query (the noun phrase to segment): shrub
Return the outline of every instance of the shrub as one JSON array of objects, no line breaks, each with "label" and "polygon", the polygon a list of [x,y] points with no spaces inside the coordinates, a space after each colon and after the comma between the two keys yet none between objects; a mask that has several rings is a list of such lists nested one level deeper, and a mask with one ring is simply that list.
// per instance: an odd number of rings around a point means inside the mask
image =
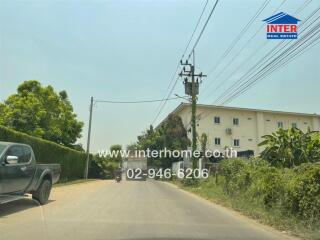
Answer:
[{"label": "shrub", "polygon": [[15,142],[28,144],[32,147],[36,157],[38,163],[56,163],[61,164],[62,173],[61,174],[61,180],[65,181],[82,178],[84,174],[85,165],[86,161],[86,154],[57,144],[40,138],[33,137],[23,133],[12,130],[3,126],[0,126],[0,141]]},{"label": "shrub", "polygon": [[287,190],[285,196],[285,207],[289,209],[293,214],[297,215],[310,222],[315,222],[320,220],[320,164],[302,164],[302,165],[293,169],[290,175],[290,178],[287,184]]},{"label": "shrub", "polygon": [[114,172],[119,166],[119,162],[115,161],[110,158],[108,158],[100,157],[96,155],[91,162],[89,172],[89,178],[109,179],[114,178]]},{"label": "shrub", "polygon": [[248,195],[254,199],[262,202],[266,207],[270,207],[275,204],[280,203],[284,192],[283,178],[280,170],[274,167],[268,166],[261,166],[251,170],[251,177],[252,179],[250,187],[248,190]]},{"label": "shrub", "polygon": [[239,159],[228,159],[221,162],[220,167],[220,172],[224,177],[224,185],[226,193],[233,195],[238,194],[242,194],[251,199],[255,201],[261,201],[264,206],[270,207],[276,203],[278,203],[282,196],[284,191],[283,187],[281,170],[274,167],[270,166],[270,164],[264,160],[260,159],[253,159],[249,160]]},{"label": "shrub", "polygon": [[225,193],[233,197],[246,199],[263,207],[268,208],[275,208],[284,214],[288,214],[304,221],[311,225],[320,224],[320,164],[316,163],[306,163],[294,168],[276,168],[264,160],[260,159],[243,160],[241,159],[228,159],[222,161],[219,166],[221,175],[223,176],[223,180],[219,183],[223,188]]},{"label": "shrub", "polygon": [[240,191],[244,190],[249,186],[251,182],[250,173],[248,167],[248,160],[238,159],[226,159],[221,162],[219,168],[219,172],[224,176],[225,180],[225,189],[228,194],[234,194]]},{"label": "shrub", "polygon": [[182,184],[187,187],[197,187],[201,184],[200,183],[199,179],[193,178],[188,179],[190,178],[188,178],[186,178],[182,180]]}]

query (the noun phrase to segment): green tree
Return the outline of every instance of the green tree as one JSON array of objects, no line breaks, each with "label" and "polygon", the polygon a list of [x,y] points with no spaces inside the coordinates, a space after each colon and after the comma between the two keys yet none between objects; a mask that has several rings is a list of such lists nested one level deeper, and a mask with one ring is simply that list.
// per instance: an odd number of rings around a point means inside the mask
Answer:
[{"label": "green tree", "polygon": [[163,148],[164,146],[163,142],[164,140],[159,129],[155,130],[154,129],[152,125],[142,134],[143,135],[138,136],[138,140],[136,145],[137,149],[144,150],[148,149],[153,150],[159,150]]},{"label": "green tree", "polygon": [[166,147],[171,150],[182,150],[187,149],[188,146],[190,146],[190,140],[188,139],[187,132],[183,124],[180,116],[174,114],[170,114],[167,119],[163,126],[164,142],[165,147]]},{"label": "green tree", "polygon": [[[160,130],[161,135],[162,133],[164,147],[172,151],[177,150],[186,150],[191,144],[190,140],[188,139],[187,132],[182,122],[182,120],[180,116],[174,114],[170,114]],[[162,158],[161,161],[163,167],[167,168],[171,167],[173,162],[180,161],[182,160],[181,156],[179,159],[175,158],[165,157],[167,158]]]},{"label": "green tree", "polygon": [[116,157],[115,155],[110,157],[110,160],[114,162],[118,162],[118,163],[122,161],[121,151],[120,153],[121,149],[122,151],[122,146],[118,144],[114,144],[116,145],[112,145],[110,148],[110,152],[112,152],[117,153]]},{"label": "green tree", "polygon": [[[159,150],[163,149],[164,146],[163,141],[163,137],[160,132],[159,129],[155,130],[154,129],[152,125],[150,125],[149,129],[148,129],[139,136],[137,138],[138,140],[136,144],[135,143],[136,150],[148,150],[146,149],[155,150]],[[162,165],[161,162],[160,158],[148,158],[148,165],[156,167],[160,167]]]},{"label": "green tree", "polygon": [[[142,149],[144,150],[148,149],[153,150],[163,150],[165,147],[169,150],[183,150],[187,149],[190,145],[190,141],[187,136],[187,132],[182,122],[181,118],[177,115],[172,114],[155,130],[152,125],[148,130],[138,137],[138,141],[137,143],[138,149]],[[148,164],[159,167],[171,167],[172,162],[182,160],[180,159],[175,159],[167,157],[159,157],[157,158],[152,158],[148,159]]]},{"label": "green tree", "polygon": [[28,134],[34,136],[40,137],[72,148],[76,141],[81,135],[83,123],[77,120],[77,117],[69,100],[66,91],[62,91],[58,93],[55,92],[52,86],[43,87],[38,81],[32,80],[24,82],[18,86],[17,93],[10,96],[5,100],[4,104],[0,104],[0,124],[5,125],[5,126]]},{"label": "green tree", "polygon": [[264,140],[258,145],[266,147],[262,153],[261,152],[261,157],[269,161],[273,166],[293,167],[301,164],[307,162],[315,162],[320,160],[320,136],[319,132],[310,131],[310,129],[305,133],[299,129],[295,128],[291,128],[286,130],[280,129],[270,135],[263,136]]},{"label": "green tree", "polygon": [[128,144],[126,147],[126,150],[129,151],[134,152],[134,151],[139,149],[139,147],[137,143],[130,143],[132,144]]},{"label": "green tree", "polygon": [[90,166],[91,175],[89,175],[93,177],[104,178],[113,178],[114,176],[114,172],[119,166],[120,161],[121,163],[122,157],[120,151],[122,150],[122,146],[118,144],[117,144],[110,146],[109,151],[110,153],[114,152],[114,153],[118,152],[118,156],[108,154],[107,156],[99,156],[99,154],[95,155],[92,160]]}]

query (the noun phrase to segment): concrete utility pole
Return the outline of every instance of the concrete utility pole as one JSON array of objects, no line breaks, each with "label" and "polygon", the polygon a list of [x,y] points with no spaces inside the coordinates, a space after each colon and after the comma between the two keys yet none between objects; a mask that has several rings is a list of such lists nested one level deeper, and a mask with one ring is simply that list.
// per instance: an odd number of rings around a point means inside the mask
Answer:
[{"label": "concrete utility pole", "polygon": [[[188,63],[188,59],[187,61],[183,63],[181,59],[181,62],[180,62],[182,66],[184,66],[182,71],[179,74],[180,77],[185,76],[184,81],[185,89],[185,93],[191,97],[192,116],[191,117],[192,139],[192,152],[196,151],[197,149],[197,142],[196,121],[196,112],[197,96],[199,93],[199,84],[201,80],[202,77],[206,77],[206,75],[203,75],[202,72],[199,74],[195,74],[195,57],[194,50],[192,51],[193,59],[193,64]],[[194,157],[192,158],[193,164],[193,168],[196,168],[197,163],[196,160],[198,160]],[[189,70],[186,69],[185,66],[189,66]],[[190,83],[190,79],[191,77],[191,81]],[[197,79],[194,78],[196,77]]]},{"label": "concrete utility pole", "polygon": [[[193,56],[193,64],[189,67],[191,67],[191,71],[192,89],[191,93],[192,93],[191,97],[192,111],[191,121],[192,127],[192,151],[194,152],[197,148],[197,142],[196,123],[196,104],[197,102],[195,78],[195,62],[194,51],[192,52]],[[196,168],[196,161],[194,157],[193,158],[193,168]],[[199,85],[197,82],[197,92],[199,92]]]},{"label": "concrete utility pole", "polygon": [[93,106],[93,97],[91,97],[90,106],[89,122],[88,131],[87,144],[86,155],[87,153],[86,159],[86,163],[85,174],[84,178],[87,179],[88,179],[89,166],[90,156],[90,145],[91,129],[92,116]]}]

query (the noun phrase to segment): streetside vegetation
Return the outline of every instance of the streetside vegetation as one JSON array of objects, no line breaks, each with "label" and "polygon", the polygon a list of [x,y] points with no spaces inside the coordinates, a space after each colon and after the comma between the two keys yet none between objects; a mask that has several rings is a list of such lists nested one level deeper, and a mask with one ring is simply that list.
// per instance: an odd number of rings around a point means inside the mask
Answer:
[{"label": "streetside vegetation", "polygon": [[320,134],[309,130],[305,133],[298,129],[290,129],[286,130],[280,129],[271,135],[264,136],[264,141],[259,145],[266,146],[260,158],[246,159],[227,159],[220,162],[214,176],[210,176],[207,180],[191,185],[181,185],[186,189],[198,194],[203,197],[233,208],[242,212],[260,221],[271,225],[281,230],[287,231],[307,239],[320,239],[320,151],[319,144]]},{"label": "streetside vegetation", "polygon": [[[35,137],[1,126],[0,127],[0,141],[17,142],[31,145],[35,153],[37,159],[37,163],[56,163],[61,164],[62,173],[61,173],[60,182],[68,182],[83,178],[86,162],[86,153],[71,149],[63,146],[40,138]],[[118,167],[121,160],[121,156],[115,157],[99,157],[98,155],[94,156],[90,155],[90,159],[89,178],[93,178],[108,179],[113,178],[113,172]],[[109,150],[121,150],[121,145],[113,145]]]},{"label": "streetside vegetation", "polygon": [[235,209],[263,223],[268,224],[283,231],[291,233],[307,239],[320,239],[320,164],[314,163],[304,163],[299,166],[291,168],[278,168],[273,166],[265,160],[259,159],[252,159],[248,160],[240,159],[230,159],[222,161],[219,167],[219,172],[217,176],[211,176],[205,181],[192,185],[182,185],[182,187],[203,197],[218,203]]},{"label": "streetside vegetation", "polygon": [[[172,151],[175,150],[187,150],[188,146],[190,146],[190,141],[187,136],[187,132],[183,125],[181,118],[178,115],[170,114],[166,120],[155,130],[152,126],[145,132],[140,135],[137,142],[127,147],[128,149],[133,150],[147,150],[147,149],[160,151],[166,148],[167,149]],[[148,165],[151,166],[160,168],[171,168],[172,162],[177,161],[181,161],[181,159],[174,159],[167,157],[161,157],[156,158],[148,158]]]},{"label": "streetside vegetation", "polygon": [[77,120],[77,116],[74,112],[66,91],[62,91],[57,94],[51,85],[44,87],[37,81],[33,80],[29,80],[22,83],[17,89],[17,93],[10,96],[2,103],[0,103],[0,125],[2,125],[20,132],[22,132],[32,136],[38,137],[72,148],[79,150],[83,150],[81,146],[76,144],[77,139],[81,137],[81,132],[83,127],[83,123]]},{"label": "streetside vegetation", "polygon": [[110,152],[116,152],[120,153],[116,156],[109,156],[111,155],[105,156],[99,156],[98,154],[94,156],[91,162],[89,172],[89,177],[92,178],[106,179],[110,179],[114,178],[114,171],[119,167],[122,160],[122,155],[121,157],[120,151],[122,150],[122,146],[118,144],[110,146]]},{"label": "streetside vegetation", "polygon": [[15,142],[23,143],[31,145],[35,153],[38,163],[56,163],[61,164],[62,171],[60,181],[64,182],[81,178],[83,178],[86,160],[86,154],[63,146],[40,138],[35,137],[7,128],[3,126],[0,126],[0,141]]},{"label": "streetside vegetation", "polygon": [[310,131],[310,129],[305,133],[299,129],[295,128],[291,128],[286,130],[280,129],[270,135],[263,136],[264,140],[258,145],[265,146],[265,150],[261,153],[261,157],[266,160],[270,162],[273,166],[280,167],[292,167],[300,165],[302,163],[319,161],[320,157],[320,136],[319,132],[314,131]]},{"label": "streetside vegetation", "polygon": [[[30,80],[22,83],[17,89],[17,93],[10,96],[2,103],[0,103],[0,141],[7,141],[23,143],[31,145],[37,158],[37,163],[56,163],[61,164],[62,172],[60,182],[66,182],[78,179],[83,178],[86,161],[86,155],[81,145],[76,143],[77,139],[81,137],[81,132],[83,127],[83,123],[77,120],[77,116],[74,112],[66,91],[61,91],[57,93],[51,85],[44,87],[36,80]],[[102,158],[90,155],[90,167],[89,176],[97,178],[109,178],[113,176],[113,171],[118,165],[119,159]],[[121,145],[115,145],[111,149],[121,149]]]}]

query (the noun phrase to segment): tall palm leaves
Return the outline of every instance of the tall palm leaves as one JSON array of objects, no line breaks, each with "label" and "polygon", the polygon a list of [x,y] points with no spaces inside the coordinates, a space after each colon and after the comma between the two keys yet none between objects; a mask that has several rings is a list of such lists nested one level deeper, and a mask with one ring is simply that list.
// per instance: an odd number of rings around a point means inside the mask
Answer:
[{"label": "tall palm leaves", "polygon": [[286,130],[280,129],[270,135],[263,136],[264,140],[258,146],[267,146],[261,154],[261,157],[269,161],[271,164],[276,166],[291,167],[299,165],[305,162],[315,162],[320,160],[320,136],[319,132],[311,131],[309,130],[305,133],[299,129],[295,128],[291,128]]}]

